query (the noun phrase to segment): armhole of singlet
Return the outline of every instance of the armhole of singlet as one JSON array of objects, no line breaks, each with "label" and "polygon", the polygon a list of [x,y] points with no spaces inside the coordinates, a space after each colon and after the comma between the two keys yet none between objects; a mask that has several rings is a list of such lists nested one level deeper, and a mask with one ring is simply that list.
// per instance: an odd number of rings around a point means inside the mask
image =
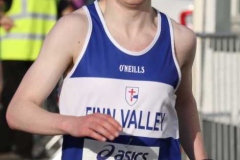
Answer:
[{"label": "armhole of singlet", "polygon": [[178,79],[179,77],[178,82],[178,83],[175,88],[174,91],[175,89],[175,93],[176,92],[180,84],[181,80],[181,72],[179,64],[176,57],[175,48],[174,36],[173,27],[171,20],[167,15],[167,17],[168,21],[170,30],[171,44],[172,52],[172,56],[176,67],[178,74]]},{"label": "armhole of singlet", "polygon": [[89,43],[92,31],[92,21],[88,8],[85,6],[83,6],[83,8],[85,11],[88,21],[88,29],[84,43],[84,44],[81,51],[80,52],[75,64],[74,65],[70,72],[69,72],[65,78],[66,79],[70,78],[72,74],[73,74],[81,60],[83,56],[84,55],[87,48],[88,44]]}]

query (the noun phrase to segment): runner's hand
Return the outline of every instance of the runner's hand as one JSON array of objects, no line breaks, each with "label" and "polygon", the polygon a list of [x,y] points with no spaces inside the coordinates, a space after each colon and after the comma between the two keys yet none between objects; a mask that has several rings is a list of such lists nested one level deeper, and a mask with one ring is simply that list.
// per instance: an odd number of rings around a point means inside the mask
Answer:
[{"label": "runner's hand", "polygon": [[75,117],[69,121],[67,125],[66,124],[66,129],[69,134],[75,137],[90,137],[92,138],[100,141],[113,140],[117,137],[118,137],[119,133],[122,129],[121,125],[113,118],[110,116],[105,114],[95,113],[94,114],[86,115],[88,116]]},{"label": "runner's hand", "polygon": [[4,16],[2,16],[0,20],[0,26],[2,26],[7,32],[10,31],[10,30],[14,25],[13,21],[10,17]]}]

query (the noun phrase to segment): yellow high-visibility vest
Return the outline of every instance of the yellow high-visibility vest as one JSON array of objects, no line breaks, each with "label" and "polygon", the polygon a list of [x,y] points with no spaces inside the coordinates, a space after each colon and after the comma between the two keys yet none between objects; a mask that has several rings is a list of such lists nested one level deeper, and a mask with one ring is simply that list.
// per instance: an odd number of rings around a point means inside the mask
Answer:
[{"label": "yellow high-visibility vest", "polygon": [[15,60],[34,61],[37,57],[41,48],[44,39],[47,34],[56,22],[57,16],[57,7],[56,0],[13,0],[10,10],[5,14],[12,18],[14,22],[13,28],[7,33],[1,26],[0,29],[0,60]]}]

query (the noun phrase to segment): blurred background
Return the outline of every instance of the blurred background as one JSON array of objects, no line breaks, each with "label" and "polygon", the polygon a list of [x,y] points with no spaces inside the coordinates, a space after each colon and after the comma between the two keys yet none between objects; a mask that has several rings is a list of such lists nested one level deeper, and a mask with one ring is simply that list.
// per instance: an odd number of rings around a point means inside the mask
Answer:
[{"label": "blurred background", "polygon": [[[198,109],[206,148],[209,158],[217,160],[240,160],[240,0],[152,0],[152,6],[167,14],[176,21],[192,29],[197,34],[197,50],[193,70],[193,91],[198,105]],[[61,152],[61,136],[47,136],[33,135],[33,140],[32,159],[53,159],[58,160]],[[65,1],[57,0],[57,13],[56,20],[62,16],[67,14],[80,7],[84,4],[90,4],[94,0],[87,0],[80,2],[74,0],[70,1]],[[58,96],[57,85],[56,88],[45,103],[43,107],[53,112],[58,112],[57,99]],[[6,10],[11,7],[9,3],[5,8],[1,6],[4,0],[0,0],[0,4],[1,8],[0,15]],[[3,48],[0,41],[0,55]],[[187,159],[183,151],[183,160]],[[0,137],[1,135],[1,125],[0,127]],[[0,159],[1,160],[1,152]]]},{"label": "blurred background", "polygon": [[[189,27],[195,31],[197,36],[197,48],[196,57],[193,69],[193,89],[195,97],[197,101],[205,144],[205,145],[209,158],[219,160],[236,160],[240,159],[240,82],[239,84],[240,76],[240,0],[158,0],[152,0],[153,6],[166,13],[171,17],[180,23]],[[186,159],[183,153],[183,159]]]}]

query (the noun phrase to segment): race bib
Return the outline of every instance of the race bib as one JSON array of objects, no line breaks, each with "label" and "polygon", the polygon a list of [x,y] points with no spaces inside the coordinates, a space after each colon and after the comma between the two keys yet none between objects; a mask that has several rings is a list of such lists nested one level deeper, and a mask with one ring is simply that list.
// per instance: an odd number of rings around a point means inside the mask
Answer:
[{"label": "race bib", "polygon": [[158,160],[160,148],[158,147],[141,146],[122,144],[106,142],[105,143],[93,140],[87,139],[84,140],[83,159],[96,160]]}]

